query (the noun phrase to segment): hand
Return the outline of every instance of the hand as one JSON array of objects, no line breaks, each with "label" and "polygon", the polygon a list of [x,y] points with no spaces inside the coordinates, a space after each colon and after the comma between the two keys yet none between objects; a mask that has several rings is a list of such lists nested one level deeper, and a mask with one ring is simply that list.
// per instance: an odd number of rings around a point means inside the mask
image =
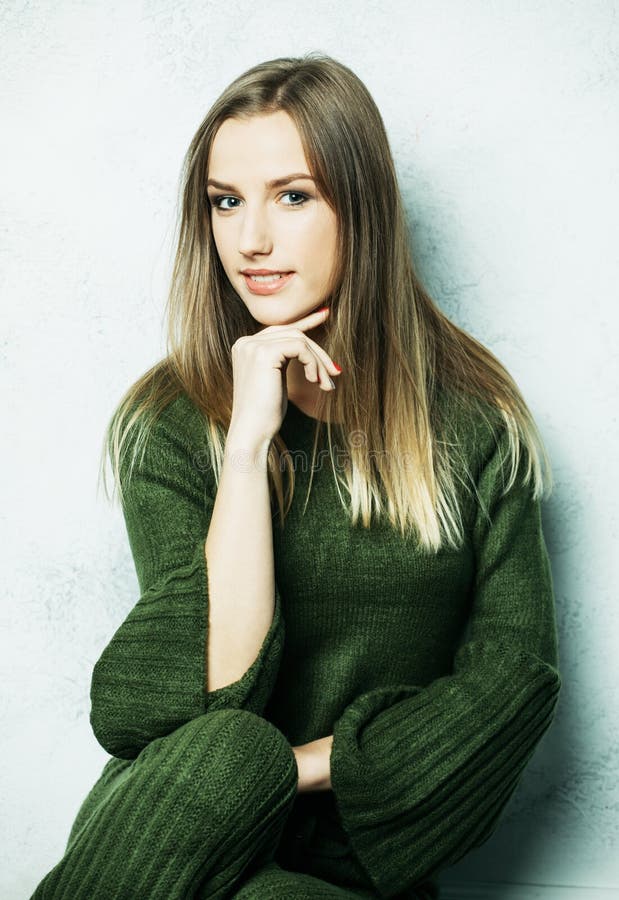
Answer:
[{"label": "hand", "polygon": [[260,446],[268,444],[281,427],[287,409],[286,370],[290,359],[297,358],[304,367],[306,379],[311,382],[319,381],[322,390],[334,390],[329,377],[340,374],[328,354],[303,332],[319,326],[328,318],[329,307],[312,313],[292,323],[268,326],[255,334],[240,337],[232,347],[233,379],[233,405],[229,430],[235,429],[243,435],[243,440],[250,446]]},{"label": "hand", "polygon": [[333,734],[326,737],[301,745],[292,748],[297,762],[298,772],[298,793],[331,789],[330,772],[330,756],[333,740]]}]

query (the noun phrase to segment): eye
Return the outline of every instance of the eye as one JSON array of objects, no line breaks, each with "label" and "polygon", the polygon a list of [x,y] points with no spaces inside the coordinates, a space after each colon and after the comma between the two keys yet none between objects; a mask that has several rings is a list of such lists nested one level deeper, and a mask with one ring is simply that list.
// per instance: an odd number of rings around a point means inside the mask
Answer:
[{"label": "eye", "polygon": [[283,205],[297,206],[301,206],[309,199],[308,195],[301,192],[292,191],[288,191],[282,196],[289,196],[301,198],[301,200],[297,202],[289,203]]},{"label": "eye", "polygon": [[[210,200],[211,207],[223,211],[230,211],[239,207],[236,204],[240,202],[238,198],[228,195],[215,195]],[[290,197],[298,199],[283,204],[284,206],[299,207],[303,205],[310,199],[309,195],[302,192],[294,191],[286,191],[281,197]],[[235,205],[221,205],[228,200]]]},{"label": "eye", "polygon": [[232,207],[225,207],[220,205],[220,201],[229,200],[236,201],[238,198],[233,197],[225,195],[221,195],[219,196],[215,196],[211,198],[211,205],[215,208],[223,210],[228,210]]}]

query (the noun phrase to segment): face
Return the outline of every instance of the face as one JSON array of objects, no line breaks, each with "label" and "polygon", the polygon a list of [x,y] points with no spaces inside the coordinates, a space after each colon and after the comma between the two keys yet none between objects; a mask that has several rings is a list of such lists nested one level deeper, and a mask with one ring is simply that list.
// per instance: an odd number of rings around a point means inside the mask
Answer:
[{"label": "face", "polygon": [[[208,163],[208,192],[212,230],[218,254],[229,281],[254,318],[266,326],[292,322],[324,305],[331,292],[336,262],[337,217],[319,192],[311,176],[297,128],[287,113],[280,111],[244,120],[231,118],[224,121],[215,135]],[[285,273],[279,279],[255,280],[247,273],[252,270]]]}]

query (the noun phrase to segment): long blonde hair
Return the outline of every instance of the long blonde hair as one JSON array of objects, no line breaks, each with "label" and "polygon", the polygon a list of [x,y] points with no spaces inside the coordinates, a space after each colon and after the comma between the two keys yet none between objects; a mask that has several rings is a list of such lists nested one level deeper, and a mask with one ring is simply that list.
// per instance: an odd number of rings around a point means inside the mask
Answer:
[{"label": "long blonde hair", "polygon": [[[420,282],[412,262],[406,216],[385,128],[377,107],[364,84],[347,66],[324,54],[309,53],[299,58],[278,58],[254,66],[230,84],[212,106],[191,141],[183,164],[180,227],[167,305],[167,355],[132,385],[122,398],[106,428],[102,462],[104,479],[107,452],[122,499],[121,456],[130,434],[136,436],[130,471],[159,413],[183,391],[203,414],[211,464],[218,484],[233,398],[231,347],[240,336],[255,333],[259,327],[225,276],[212,236],[206,184],[209,152],[216,133],[223,120],[286,111],[299,131],[310,170],[322,195],[337,214],[339,265],[323,349],[344,368],[336,392],[318,391],[318,417],[325,420],[331,448],[331,428],[338,428],[351,462],[335,480],[349,492],[351,520],[370,527],[372,514],[384,515],[404,533],[412,529],[425,549],[436,552],[446,542],[455,549],[463,540],[462,521],[454,478],[452,444],[444,439],[436,398],[445,390],[467,415],[481,415],[494,426],[501,421],[507,430],[512,468],[505,492],[516,478],[522,446],[529,452],[524,484],[532,478],[535,498],[552,489],[550,464],[536,424],[514,380],[494,354],[448,319],[439,309]],[[269,485],[276,497],[282,526],[294,492],[294,470],[284,441],[279,433],[268,448]],[[409,466],[391,465],[389,461],[407,458]],[[288,470],[288,491],[284,497],[283,471]],[[314,452],[323,423],[317,419]],[[349,434],[364,434],[364,440],[347,441]]]}]

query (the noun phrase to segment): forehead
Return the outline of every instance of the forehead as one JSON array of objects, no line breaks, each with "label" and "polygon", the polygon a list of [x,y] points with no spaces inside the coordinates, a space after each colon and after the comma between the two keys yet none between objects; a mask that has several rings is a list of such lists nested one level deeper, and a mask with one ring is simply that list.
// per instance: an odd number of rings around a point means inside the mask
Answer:
[{"label": "forehead", "polygon": [[282,111],[264,115],[259,115],[246,119],[229,118],[224,121],[218,129],[213,140],[209,156],[208,175],[223,180],[231,178],[238,173],[264,175],[266,179],[288,172],[308,170],[307,163],[300,136],[295,124],[288,114]]}]

